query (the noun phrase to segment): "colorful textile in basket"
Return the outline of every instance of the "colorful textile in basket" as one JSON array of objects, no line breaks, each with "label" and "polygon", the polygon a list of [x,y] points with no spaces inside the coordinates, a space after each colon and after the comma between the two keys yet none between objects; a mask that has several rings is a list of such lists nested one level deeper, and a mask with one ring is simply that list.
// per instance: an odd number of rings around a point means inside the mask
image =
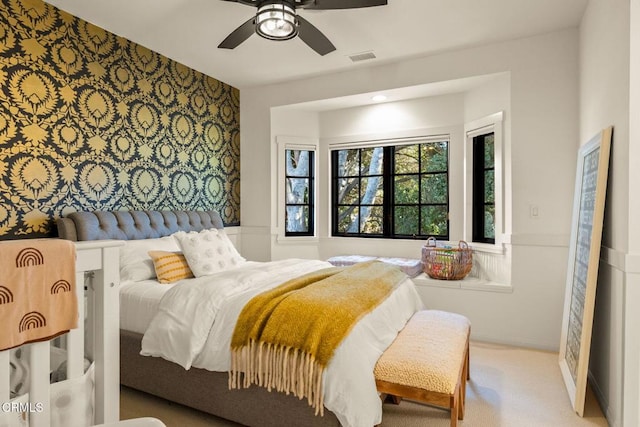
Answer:
[{"label": "colorful textile in basket", "polygon": [[426,245],[422,246],[422,259],[425,273],[430,277],[434,279],[451,280],[461,280],[471,271],[472,265],[472,250],[465,241],[460,241],[457,248],[451,247],[450,245],[440,246],[434,238],[429,238]]},{"label": "colorful textile in basket", "polygon": [[78,315],[75,276],[75,245],[69,241],[58,239],[26,239],[0,242],[0,350],[12,348],[28,342],[39,341],[52,338],[69,330],[77,327]]}]

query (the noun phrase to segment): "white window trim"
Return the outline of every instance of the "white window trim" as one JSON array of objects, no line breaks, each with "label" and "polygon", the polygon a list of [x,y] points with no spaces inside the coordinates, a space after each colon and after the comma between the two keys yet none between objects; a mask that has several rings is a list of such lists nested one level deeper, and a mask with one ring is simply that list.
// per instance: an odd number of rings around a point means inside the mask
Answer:
[{"label": "white window trim", "polygon": [[[280,243],[311,243],[318,242],[318,215],[317,215],[319,199],[318,173],[319,167],[319,140],[315,138],[278,135],[276,139],[278,154],[277,159],[278,177],[277,186],[278,190],[277,221],[277,241]],[[313,171],[314,171],[313,182],[313,187],[314,197],[312,214],[314,227],[312,236],[286,236],[285,210],[286,198],[286,188],[285,184],[286,168],[286,160],[285,158],[286,150],[304,150],[314,152]]]},{"label": "white window trim", "polygon": [[362,148],[380,146],[411,144],[417,141],[438,141],[444,138],[448,140],[457,128],[453,126],[446,126],[444,127],[424,128],[405,130],[401,130],[390,132],[383,132],[368,134],[352,135],[336,137],[322,138],[322,145],[327,147],[328,152],[339,149]]},{"label": "white window trim", "polygon": [[[464,158],[465,177],[464,182],[464,238],[474,250],[495,253],[504,253],[504,244],[506,243],[504,226],[505,222],[504,216],[505,212],[504,199],[504,153],[503,120],[504,114],[502,111],[465,124],[464,131],[465,135]],[[491,244],[475,242],[472,241],[472,219],[473,197],[473,137],[492,132],[494,133],[494,151],[495,173],[494,177],[495,191],[495,243]]]}]

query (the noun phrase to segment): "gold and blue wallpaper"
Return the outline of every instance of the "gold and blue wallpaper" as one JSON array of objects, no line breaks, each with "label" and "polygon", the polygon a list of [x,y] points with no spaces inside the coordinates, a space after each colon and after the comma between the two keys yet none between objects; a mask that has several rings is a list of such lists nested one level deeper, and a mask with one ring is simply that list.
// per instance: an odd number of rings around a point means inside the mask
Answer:
[{"label": "gold and blue wallpaper", "polygon": [[39,0],[0,0],[0,239],[55,235],[54,219],[74,211],[99,210],[184,209],[197,210],[218,209],[226,225],[238,225],[240,217],[240,193],[239,90],[64,12]]}]

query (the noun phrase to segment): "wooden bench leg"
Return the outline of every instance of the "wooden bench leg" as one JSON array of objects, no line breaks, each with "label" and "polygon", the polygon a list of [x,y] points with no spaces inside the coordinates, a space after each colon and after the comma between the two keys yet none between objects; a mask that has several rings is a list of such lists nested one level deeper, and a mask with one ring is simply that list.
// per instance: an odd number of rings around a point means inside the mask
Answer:
[{"label": "wooden bench leg", "polygon": [[382,401],[391,403],[395,405],[399,405],[402,401],[402,397],[395,395],[391,394],[387,394],[385,393],[382,397]]},{"label": "wooden bench leg", "polygon": [[463,407],[466,401],[466,395],[467,381],[469,378],[469,351],[467,347],[467,355],[466,362],[464,366],[464,371],[461,378],[462,382],[462,399]]},{"label": "wooden bench leg", "polygon": [[466,377],[467,380],[470,380],[470,357],[469,344],[467,340],[466,362],[465,363],[467,372]]},{"label": "wooden bench leg", "polygon": [[469,340],[467,336],[467,341],[460,379],[459,390],[459,397],[460,401],[458,405],[458,419],[462,421],[464,417],[464,413],[466,398],[466,391],[467,381],[469,378]]},{"label": "wooden bench leg", "polygon": [[464,419],[464,408],[465,404],[464,399],[464,388],[465,388],[464,384],[461,384],[459,391],[459,399],[458,406],[457,417],[460,421]]},{"label": "wooden bench leg", "polygon": [[452,427],[457,427],[458,425],[459,414],[460,406],[460,390],[458,386],[451,397],[450,396],[451,402],[450,425]]}]

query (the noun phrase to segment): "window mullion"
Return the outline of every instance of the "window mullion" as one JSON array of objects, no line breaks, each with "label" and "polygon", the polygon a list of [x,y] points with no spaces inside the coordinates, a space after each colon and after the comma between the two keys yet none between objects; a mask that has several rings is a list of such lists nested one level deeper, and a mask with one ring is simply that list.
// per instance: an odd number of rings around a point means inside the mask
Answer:
[{"label": "window mullion", "polygon": [[476,136],[473,140],[473,157],[472,161],[473,165],[473,170],[472,174],[473,178],[473,193],[472,200],[473,212],[472,241],[482,241],[484,234],[484,224],[481,220],[482,216],[480,213],[480,209],[484,210],[484,193],[483,189],[484,185],[484,174],[479,172],[484,170],[484,140],[482,136]]},{"label": "window mullion", "polygon": [[383,236],[388,237],[392,236],[395,225],[394,213],[393,211],[395,187],[392,173],[394,169],[394,152],[395,148],[392,146],[388,146],[383,148]]},{"label": "window mullion", "polygon": [[309,185],[309,193],[307,203],[309,211],[309,230],[313,232],[315,229],[315,206],[314,208],[315,200],[315,160],[315,151],[309,151],[309,171],[308,175]]},{"label": "window mullion", "polygon": [[418,208],[418,235],[422,235],[422,211],[423,213],[422,204],[422,169],[423,171],[422,164],[422,151],[424,148],[424,144],[419,144],[418,147],[418,191],[418,198],[417,202]]},{"label": "window mullion", "polygon": [[331,152],[331,156],[332,190],[332,206],[335,206],[331,210],[331,221],[332,235],[338,234],[338,205],[339,200],[338,197],[338,190],[339,188],[338,183],[340,178],[338,176],[339,164],[338,160],[339,158],[338,151],[336,150]]}]

